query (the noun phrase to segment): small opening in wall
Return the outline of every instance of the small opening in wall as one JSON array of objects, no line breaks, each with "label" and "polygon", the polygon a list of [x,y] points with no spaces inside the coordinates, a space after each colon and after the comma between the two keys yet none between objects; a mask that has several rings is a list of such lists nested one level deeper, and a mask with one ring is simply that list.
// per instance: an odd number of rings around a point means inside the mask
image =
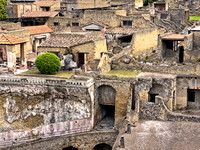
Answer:
[{"label": "small opening in wall", "polygon": [[155,97],[160,94],[153,94],[149,93],[149,102],[155,102]]},{"label": "small opening in wall", "polygon": [[71,146],[69,147],[61,149],[63,150],[78,150],[78,149]]},{"label": "small opening in wall", "polygon": [[195,102],[195,90],[193,89],[187,89],[187,96],[188,102]]}]

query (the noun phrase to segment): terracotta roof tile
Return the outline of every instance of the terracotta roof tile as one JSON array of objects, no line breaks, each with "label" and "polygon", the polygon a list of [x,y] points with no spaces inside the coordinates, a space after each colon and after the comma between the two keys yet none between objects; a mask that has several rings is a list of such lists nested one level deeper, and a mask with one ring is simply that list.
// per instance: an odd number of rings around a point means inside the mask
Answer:
[{"label": "terracotta roof tile", "polygon": [[76,46],[78,45],[87,43],[93,41],[105,39],[106,38],[100,37],[52,37],[50,38],[42,43],[41,43],[40,47],[71,47]]},{"label": "terracotta roof tile", "polygon": [[115,27],[117,28],[111,28],[106,30],[106,34],[121,34],[130,35],[137,31],[141,30],[141,28],[137,28],[129,27],[125,28],[119,27]]},{"label": "terracotta roof tile", "polygon": [[42,25],[38,26],[34,26],[22,27],[22,29],[28,29],[29,30],[31,35],[38,34],[46,33],[50,33],[54,31],[53,30],[47,26],[45,25]]},{"label": "terracotta roof tile", "polygon": [[0,34],[0,45],[11,45],[16,44],[25,43],[26,41],[22,39],[12,35],[6,34]]},{"label": "terracotta roof tile", "polygon": [[172,34],[162,37],[162,40],[172,40],[183,41],[185,36],[186,35],[178,34]]},{"label": "terracotta roof tile", "polygon": [[26,13],[21,17],[31,18],[32,17],[54,17],[60,12],[54,11],[46,11],[48,12],[44,11],[30,11]]}]

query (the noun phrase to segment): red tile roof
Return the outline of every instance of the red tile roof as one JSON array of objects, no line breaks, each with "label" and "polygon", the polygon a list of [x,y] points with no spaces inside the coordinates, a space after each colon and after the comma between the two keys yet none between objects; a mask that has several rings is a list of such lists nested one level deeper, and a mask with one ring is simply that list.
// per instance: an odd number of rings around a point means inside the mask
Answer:
[{"label": "red tile roof", "polygon": [[6,34],[0,34],[0,45],[11,45],[16,44],[25,43],[26,41],[22,39],[12,35]]},{"label": "red tile roof", "polygon": [[54,31],[53,30],[47,26],[45,25],[42,25],[38,26],[34,26],[22,27],[22,29],[28,29],[29,30],[31,35],[38,34],[46,33],[50,33]]},{"label": "red tile roof", "polygon": [[87,43],[93,41],[105,39],[106,38],[100,37],[52,37],[50,38],[42,43],[41,43],[40,47],[71,47],[76,46],[78,45]]},{"label": "red tile roof", "polygon": [[117,28],[111,28],[106,30],[106,34],[121,34],[130,35],[137,31],[141,30],[141,28],[137,28],[129,27],[125,28],[119,27],[115,27]]},{"label": "red tile roof", "polygon": [[54,17],[60,12],[54,11],[46,11],[48,12],[44,11],[30,11],[26,13],[21,17],[31,18],[32,17]]},{"label": "red tile roof", "polygon": [[183,41],[185,36],[186,35],[178,34],[172,34],[162,37],[162,40],[170,40],[179,41]]}]

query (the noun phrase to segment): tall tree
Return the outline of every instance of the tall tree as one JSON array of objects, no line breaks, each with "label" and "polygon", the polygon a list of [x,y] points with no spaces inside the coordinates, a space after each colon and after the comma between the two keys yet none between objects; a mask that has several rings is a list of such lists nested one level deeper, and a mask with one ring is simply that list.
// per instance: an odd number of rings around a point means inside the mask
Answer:
[{"label": "tall tree", "polygon": [[6,0],[0,0],[0,18],[7,18],[7,12],[6,8],[7,4]]}]

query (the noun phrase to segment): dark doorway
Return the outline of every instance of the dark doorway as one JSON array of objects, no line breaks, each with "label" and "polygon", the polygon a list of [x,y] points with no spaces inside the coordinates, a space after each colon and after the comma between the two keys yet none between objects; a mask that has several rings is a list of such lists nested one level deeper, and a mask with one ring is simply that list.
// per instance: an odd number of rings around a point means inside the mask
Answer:
[{"label": "dark doorway", "polygon": [[100,105],[101,109],[101,111],[102,119],[100,123],[102,124],[106,124],[106,126],[113,127],[114,125],[114,120],[115,110],[115,106],[104,105]]},{"label": "dark doorway", "polygon": [[132,36],[134,35],[129,35],[127,36],[120,37],[117,39],[121,42],[119,43],[130,43],[132,40]]},{"label": "dark doorway", "polygon": [[110,145],[103,143],[101,144],[99,144],[94,147],[93,150],[112,150],[112,147]]},{"label": "dark doorway", "polygon": [[134,94],[135,90],[135,85],[132,85],[132,102],[131,109],[134,110],[135,110],[135,92]]},{"label": "dark doorway", "polygon": [[83,66],[85,61],[84,54],[85,53],[78,53],[78,67],[82,67]]},{"label": "dark doorway", "polygon": [[155,97],[160,94],[153,94],[149,93],[149,102],[155,102]]},{"label": "dark doorway", "polygon": [[179,46],[179,63],[183,63],[184,59],[184,49],[182,45],[180,48]]},{"label": "dark doorway", "polygon": [[188,102],[195,102],[195,90],[193,89],[187,89],[187,98]]},{"label": "dark doorway", "polygon": [[61,149],[63,150],[78,150],[78,149],[71,146],[69,147]]},{"label": "dark doorway", "polygon": [[20,62],[22,63],[24,60],[24,43],[20,44]]},{"label": "dark doorway", "polygon": [[98,118],[96,127],[95,128],[95,129],[102,130],[113,129],[114,125],[115,117],[115,106],[103,105],[99,105],[99,110],[97,114],[97,118]]}]

